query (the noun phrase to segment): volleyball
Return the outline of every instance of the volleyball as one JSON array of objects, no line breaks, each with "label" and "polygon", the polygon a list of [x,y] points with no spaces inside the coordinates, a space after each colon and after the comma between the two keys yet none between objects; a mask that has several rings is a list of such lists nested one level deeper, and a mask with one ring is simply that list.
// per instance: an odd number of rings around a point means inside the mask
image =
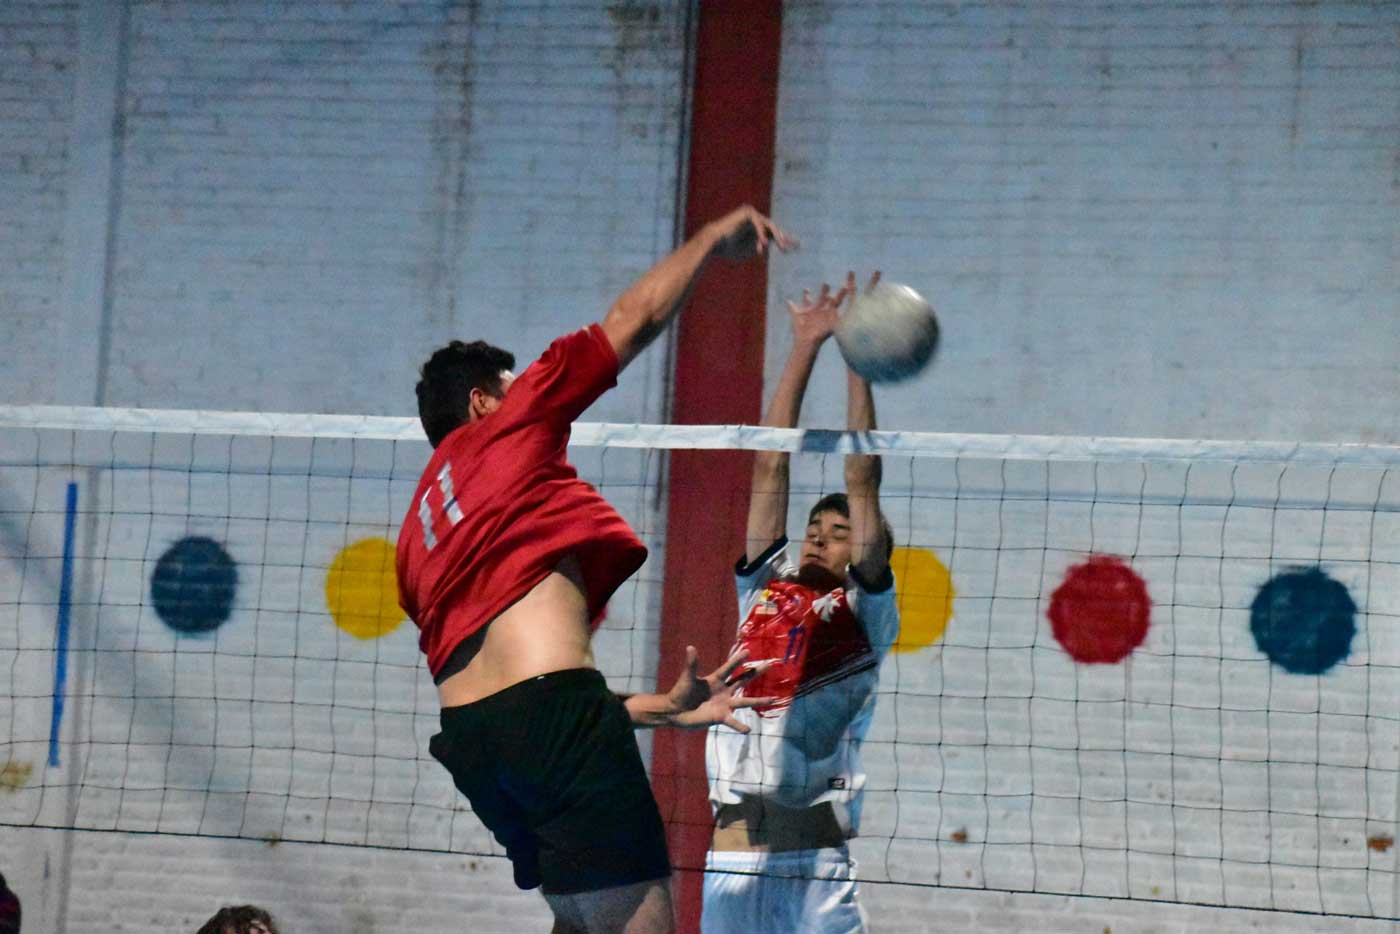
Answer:
[{"label": "volleyball", "polygon": [[842,355],[852,370],[870,382],[898,382],[916,375],[926,366],[936,350],[939,338],[939,327],[933,308],[917,291],[907,285],[879,282],[873,288],[857,294],[836,328],[835,336]]}]

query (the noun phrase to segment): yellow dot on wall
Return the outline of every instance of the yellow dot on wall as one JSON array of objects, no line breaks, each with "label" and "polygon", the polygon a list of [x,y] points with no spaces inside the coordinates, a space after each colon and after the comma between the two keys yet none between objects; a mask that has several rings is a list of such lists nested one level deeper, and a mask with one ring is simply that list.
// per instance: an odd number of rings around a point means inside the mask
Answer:
[{"label": "yellow dot on wall", "polygon": [[895,652],[911,652],[928,647],[942,637],[951,618],[955,592],[949,571],[929,549],[896,547],[889,560],[896,579],[898,603],[901,617],[900,636],[891,648]]},{"label": "yellow dot on wall", "polygon": [[385,539],[371,538],[358,541],[341,550],[332,562],[326,577],[325,592],[327,605],[337,627],[356,638],[368,640],[381,637],[393,631],[404,621],[405,616],[398,603],[394,547]]}]

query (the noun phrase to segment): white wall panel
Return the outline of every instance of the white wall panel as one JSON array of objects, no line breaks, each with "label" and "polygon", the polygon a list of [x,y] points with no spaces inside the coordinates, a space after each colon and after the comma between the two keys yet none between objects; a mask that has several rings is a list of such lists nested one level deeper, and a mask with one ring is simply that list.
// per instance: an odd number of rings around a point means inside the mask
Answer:
[{"label": "white wall panel", "polygon": [[[1400,47],[1394,41],[1400,10],[1394,3],[1026,2],[897,3],[801,2],[786,6],[773,212],[806,241],[799,261],[778,267],[769,296],[774,305],[810,284],[877,267],[925,292],[940,311],[944,332],[940,357],[918,380],[878,394],[882,425],[904,429],[1099,435],[1392,441],[1400,432],[1400,272],[1396,218],[1400,213]],[[841,423],[845,406],[838,360],[831,349],[817,371],[805,414],[810,425]],[[772,387],[791,340],[777,314],[770,321],[766,372]]]}]

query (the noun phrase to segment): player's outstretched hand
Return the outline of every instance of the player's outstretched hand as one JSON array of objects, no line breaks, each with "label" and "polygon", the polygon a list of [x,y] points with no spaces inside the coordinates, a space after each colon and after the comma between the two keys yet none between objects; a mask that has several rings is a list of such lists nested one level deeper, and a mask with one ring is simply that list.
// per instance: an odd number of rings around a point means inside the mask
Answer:
[{"label": "player's outstretched hand", "polygon": [[749,205],[744,205],[712,223],[712,227],[717,236],[714,253],[731,261],[742,261],[764,253],[770,242],[783,252],[787,252],[799,246],[797,240],[779,228],[768,218]]},{"label": "player's outstretched hand", "polygon": [[773,698],[736,697],[736,691],[768,667],[768,663],[755,663],[736,675],[735,671],[749,657],[746,649],[737,650],[718,668],[703,678],[698,675],[698,654],[694,646],[686,646],[686,662],[681,675],[667,695],[676,712],[670,719],[671,725],[686,728],[704,728],[716,724],[724,724],[742,733],[748,733],[750,729],[732,715],[736,709],[756,707],[773,703]]},{"label": "player's outstretched hand", "polygon": [[813,298],[810,290],[804,288],[800,304],[789,301],[787,304],[794,338],[794,347],[819,345],[831,336],[839,322],[840,306],[854,289],[848,281],[848,285],[833,294],[827,282],[822,284],[817,296]]},{"label": "player's outstretched hand", "polygon": [[[828,283],[823,283],[815,299],[809,290],[803,289],[801,304],[787,302],[794,338],[794,347],[819,345],[833,334],[839,322],[843,304],[853,300],[858,291],[854,272],[848,272],[844,286],[833,294]],[[867,293],[874,289],[882,274],[877,270],[872,275],[865,289]]]}]

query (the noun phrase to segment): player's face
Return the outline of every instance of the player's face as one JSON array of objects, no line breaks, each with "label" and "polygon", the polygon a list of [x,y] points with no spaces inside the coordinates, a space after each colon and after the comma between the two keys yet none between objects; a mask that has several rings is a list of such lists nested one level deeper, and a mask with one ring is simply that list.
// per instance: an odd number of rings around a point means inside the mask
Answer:
[{"label": "player's face", "polygon": [[807,526],[800,554],[800,567],[819,566],[837,577],[844,579],[852,552],[850,520],[834,511],[825,511],[813,517]]}]

